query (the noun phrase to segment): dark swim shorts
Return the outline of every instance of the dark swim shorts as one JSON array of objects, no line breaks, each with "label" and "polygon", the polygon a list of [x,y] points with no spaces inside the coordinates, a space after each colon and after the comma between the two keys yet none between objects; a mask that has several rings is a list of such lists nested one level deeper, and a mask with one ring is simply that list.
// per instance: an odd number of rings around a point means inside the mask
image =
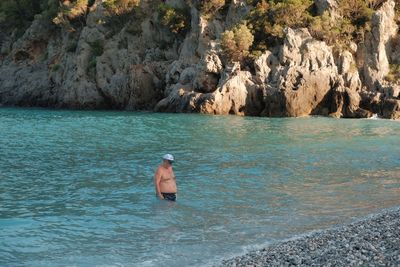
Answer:
[{"label": "dark swim shorts", "polygon": [[174,201],[176,201],[176,193],[161,193],[165,200]]}]

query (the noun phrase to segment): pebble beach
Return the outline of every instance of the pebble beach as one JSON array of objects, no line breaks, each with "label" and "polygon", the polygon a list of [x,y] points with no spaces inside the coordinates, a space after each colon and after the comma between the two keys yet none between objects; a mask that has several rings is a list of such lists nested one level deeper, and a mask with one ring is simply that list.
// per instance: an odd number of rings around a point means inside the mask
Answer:
[{"label": "pebble beach", "polygon": [[400,207],[396,207],[360,219],[349,224],[335,227],[329,229],[311,233],[303,236],[272,245],[260,250],[254,251],[242,256],[223,261],[219,266],[233,267],[240,266],[400,266]]}]

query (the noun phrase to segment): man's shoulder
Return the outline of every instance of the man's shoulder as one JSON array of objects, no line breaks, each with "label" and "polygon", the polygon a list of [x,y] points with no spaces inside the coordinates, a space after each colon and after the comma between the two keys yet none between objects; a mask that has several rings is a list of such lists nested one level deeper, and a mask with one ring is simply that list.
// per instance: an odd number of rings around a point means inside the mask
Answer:
[{"label": "man's shoulder", "polygon": [[162,165],[159,165],[156,170],[156,172],[162,172]]}]

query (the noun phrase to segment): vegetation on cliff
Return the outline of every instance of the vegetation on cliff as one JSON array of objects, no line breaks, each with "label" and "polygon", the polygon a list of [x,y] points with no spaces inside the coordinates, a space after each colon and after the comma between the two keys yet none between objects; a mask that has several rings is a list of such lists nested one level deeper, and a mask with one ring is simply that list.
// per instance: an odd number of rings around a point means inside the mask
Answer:
[{"label": "vegetation on cliff", "polygon": [[239,62],[243,61],[245,57],[249,55],[249,49],[253,42],[254,38],[252,34],[248,28],[244,23],[235,27],[231,30],[228,30],[223,33],[221,39],[221,45],[224,52],[229,61],[239,61]]},{"label": "vegetation on cliff", "polygon": [[385,76],[385,80],[387,80],[389,82],[395,82],[400,80],[400,64],[391,64],[389,68],[389,73]]},{"label": "vegetation on cliff", "polygon": [[13,33],[18,35],[22,35],[25,29],[30,26],[31,23],[34,19],[36,14],[43,14],[48,19],[52,19],[57,13],[59,9],[59,4],[58,0],[2,0],[0,3],[0,28],[7,33]]},{"label": "vegetation on cliff", "polygon": [[[315,2],[311,0],[262,0],[260,1],[246,1],[253,6],[251,10],[245,19],[248,23],[254,38],[254,42],[250,49],[253,55],[257,56],[270,47],[282,42],[284,35],[283,31],[285,27],[297,28],[304,27],[308,29],[314,38],[324,41],[329,45],[333,45],[336,49],[341,50],[348,47],[351,42],[361,42],[366,32],[370,31],[370,24],[372,13],[385,1],[379,0],[354,0],[350,1],[346,0],[338,0],[337,14],[333,16],[326,11],[321,14],[317,14]],[[400,24],[400,0],[396,0],[396,9],[398,21]]]},{"label": "vegetation on cliff", "polygon": [[[349,48],[352,42],[358,43],[363,42],[365,34],[370,31],[370,27],[373,11],[379,8],[385,0],[336,0],[337,6],[332,10],[319,11],[316,2],[312,0],[246,0],[240,5],[247,4],[247,9],[240,21],[226,28],[219,38],[223,52],[227,60],[245,62],[251,62],[267,50],[281,44],[284,38],[284,29],[288,27],[293,28],[307,28],[311,35],[318,40],[324,41],[338,51]],[[167,1],[159,0],[106,0],[100,1],[90,0],[3,0],[0,3],[0,27],[2,32],[17,38],[23,34],[37,16],[70,31],[74,31],[85,26],[87,16],[93,5],[102,5],[105,11],[107,19],[100,22],[117,32],[128,24],[126,30],[134,34],[141,34],[140,24],[144,19],[152,17],[156,13],[158,26],[167,28],[181,42],[190,29],[191,15],[190,7],[195,7],[199,12],[200,16],[207,20],[211,20],[219,13],[219,19],[226,17],[232,1],[228,0],[210,0],[182,1],[185,7],[173,5]],[[400,23],[400,0],[395,0],[397,24]],[[160,43],[160,47],[166,44]]]},{"label": "vegetation on cliff", "polygon": [[159,18],[162,25],[168,27],[171,32],[177,35],[181,35],[181,36],[185,34],[189,28],[190,22],[190,13],[188,9],[180,8],[175,8],[172,6],[163,3],[159,3],[158,8]]},{"label": "vegetation on cliff", "polygon": [[[333,18],[326,13],[318,14],[313,0],[246,0],[250,11],[241,24],[246,22],[254,37],[250,50],[253,54],[265,50],[269,47],[281,42],[284,36],[283,31],[285,27],[297,28],[302,27],[307,27],[313,36],[337,47],[347,46],[351,41],[360,41],[369,28],[372,12],[382,4],[383,0],[338,0],[337,16]],[[75,25],[84,22],[80,18],[86,15],[89,9],[96,1],[92,0],[2,0],[0,4],[0,26],[7,31],[14,31],[20,36],[39,13],[46,19],[52,20],[56,24],[72,29]],[[146,1],[142,2],[149,2],[148,6],[157,7],[161,23],[166,26],[175,34],[185,34],[190,26],[190,15],[189,8],[185,9],[177,8],[159,0]],[[132,15],[132,11],[140,5],[142,0],[103,0],[102,4],[111,16],[118,17]],[[208,18],[220,10],[227,9],[231,1],[219,0],[204,1],[198,0],[193,2],[204,17]],[[398,21],[400,24],[400,0],[396,0],[396,9]],[[231,32],[234,29],[226,29]]]}]

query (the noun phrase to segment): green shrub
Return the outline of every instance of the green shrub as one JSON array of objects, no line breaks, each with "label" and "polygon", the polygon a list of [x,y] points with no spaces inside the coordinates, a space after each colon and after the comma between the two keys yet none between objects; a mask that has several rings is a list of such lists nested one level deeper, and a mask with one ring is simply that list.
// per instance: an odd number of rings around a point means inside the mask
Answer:
[{"label": "green shrub", "polygon": [[368,7],[367,1],[357,0],[350,1],[346,0],[340,0],[338,11],[341,16],[333,21],[326,13],[321,16],[313,18],[309,26],[310,33],[316,38],[325,41],[328,45],[333,45],[336,50],[348,49],[350,42],[362,42],[366,32],[370,31],[370,21],[372,16],[373,10]]},{"label": "green shrub", "polygon": [[[76,21],[78,26],[78,27],[85,23],[84,18],[87,15],[89,7],[90,7],[94,4],[94,0],[75,0],[63,2],[59,9],[57,14],[52,21],[57,25],[62,26],[74,32],[76,25]],[[108,18],[107,24],[121,29],[126,21],[126,17],[128,17],[136,7],[140,4],[140,0],[105,0],[101,3],[105,8],[108,14]]]},{"label": "green shrub", "polygon": [[389,73],[385,76],[385,80],[389,82],[396,82],[400,81],[400,64],[390,64],[390,66]]},{"label": "green shrub", "polygon": [[200,10],[203,16],[209,16],[213,14],[223,7],[225,6],[225,0],[203,0],[201,1],[200,2]]},{"label": "green shrub", "polygon": [[52,72],[58,72],[56,71],[60,70],[61,66],[58,64],[54,64],[51,69]]},{"label": "green shrub", "polygon": [[45,16],[42,17],[52,17],[57,12],[58,6],[58,0],[34,0],[36,1],[28,0],[0,0],[0,27],[3,32],[9,33],[15,30],[18,36],[22,35],[26,28],[28,28],[36,15],[43,13]]},{"label": "green shrub", "polygon": [[311,0],[307,0],[269,1],[263,0],[261,1],[250,1],[251,3],[258,2],[246,18],[249,26],[254,36],[254,43],[251,50],[257,50],[262,51],[266,49],[269,44],[273,46],[282,42],[284,35],[283,28],[290,27],[294,28],[303,27],[307,27],[312,18],[310,11],[313,1]]},{"label": "green shrub", "polygon": [[233,30],[228,30],[223,33],[221,37],[221,44],[223,51],[224,55],[226,56],[228,60],[233,61],[237,61],[242,62],[249,54],[249,49],[253,43],[254,38],[248,27],[244,24],[236,26]]},{"label": "green shrub", "polygon": [[43,11],[42,12],[43,17],[47,20],[49,20],[51,21],[57,14],[59,10],[60,4],[58,0],[43,0],[41,6]]},{"label": "green shrub", "polygon": [[344,49],[349,47],[349,45],[353,40],[357,33],[362,34],[364,32],[358,32],[356,27],[352,24],[351,20],[345,18],[332,21],[328,14],[325,13],[321,16],[315,17],[311,23],[308,28],[312,36],[317,39],[324,41],[329,45],[333,45],[336,51],[340,51]]},{"label": "green shrub", "polygon": [[139,6],[140,2],[140,0],[103,0],[103,5],[110,14],[119,16],[120,15],[125,14],[131,12],[134,8]]},{"label": "green shrub", "polygon": [[99,41],[97,41],[89,43],[90,46],[92,50],[93,55],[96,57],[101,56],[103,54],[104,50],[103,44]]},{"label": "green shrub", "polygon": [[373,9],[369,8],[367,3],[363,0],[351,0],[353,1],[345,0],[339,0],[338,7],[339,5],[339,12],[345,19],[349,19],[355,27],[364,27],[371,19],[373,11]]},{"label": "green shrub", "polygon": [[[287,1],[280,1],[276,3],[271,6],[273,17],[274,27],[279,25],[281,29],[287,27],[295,28],[304,27],[308,25],[311,18],[311,14],[310,14],[309,10],[313,3],[313,0],[289,0]],[[277,37],[283,37],[282,32],[277,33]]]},{"label": "green shrub", "polygon": [[60,26],[64,27],[71,31],[75,31],[74,22],[78,21],[87,14],[88,10],[89,3],[88,0],[75,0],[75,1],[68,2],[70,1],[63,2],[63,3],[59,8],[59,10],[57,14],[53,19],[53,23]]},{"label": "green shrub", "polygon": [[320,16],[313,15],[314,7],[313,0],[289,0],[285,1],[281,0],[266,0],[256,1],[248,0],[247,2],[251,4],[256,3],[254,7],[250,12],[247,18],[248,24],[255,38],[251,51],[263,51],[269,46],[274,46],[282,43],[284,36],[283,29],[287,27],[296,28],[304,27],[308,28],[312,36],[329,44],[334,46],[338,51],[348,47],[351,41],[359,42],[363,41],[365,33],[370,31],[370,22],[374,8],[376,8],[380,5],[379,0],[372,0],[368,1],[360,0],[338,0],[338,12],[340,16],[333,20],[326,12]]},{"label": "green shrub", "polygon": [[160,21],[162,25],[168,27],[171,32],[177,35],[183,35],[189,30],[190,26],[190,14],[188,9],[181,9],[175,8],[169,5],[161,3],[158,7],[159,21]]},{"label": "green shrub", "polygon": [[106,10],[106,18],[103,24],[112,30],[110,31],[114,34],[118,32],[128,24],[129,24],[126,30],[127,32],[135,35],[141,33],[141,29],[140,25],[142,21],[146,18],[146,16],[140,6],[140,0],[106,0],[102,3]]}]

